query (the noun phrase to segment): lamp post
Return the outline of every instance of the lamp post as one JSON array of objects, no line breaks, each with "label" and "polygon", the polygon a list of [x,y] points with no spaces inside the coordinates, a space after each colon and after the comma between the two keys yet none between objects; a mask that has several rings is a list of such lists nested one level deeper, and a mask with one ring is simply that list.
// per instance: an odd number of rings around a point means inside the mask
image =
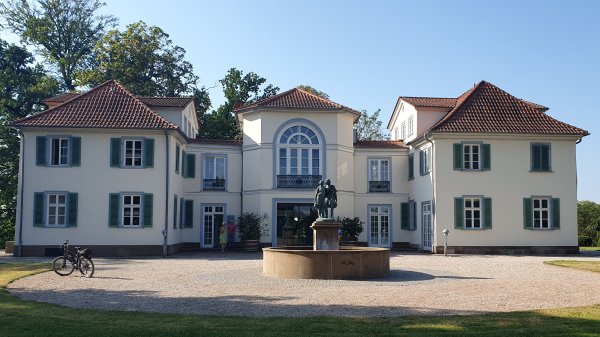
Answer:
[{"label": "lamp post", "polygon": [[447,256],[447,242],[449,231],[448,229],[445,229],[441,232],[443,233],[445,237],[444,250],[444,256]]}]

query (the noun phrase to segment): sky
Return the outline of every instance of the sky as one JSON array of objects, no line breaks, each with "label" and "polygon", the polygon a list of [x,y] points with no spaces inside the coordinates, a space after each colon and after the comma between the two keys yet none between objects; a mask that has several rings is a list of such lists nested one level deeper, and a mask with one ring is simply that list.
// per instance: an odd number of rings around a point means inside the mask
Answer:
[{"label": "sky", "polygon": [[332,100],[355,109],[371,112],[381,108],[381,119],[386,126],[398,96],[456,97],[480,81],[485,80],[518,97],[547,106],[551,117],[588,130],[591,134],[577,146],[578,184],[578,199],[600,202],[600,180],[595,175],[596,168],[600,167],[600,115],[597,101],[600,95],[600,1],[503,0],[499,1],[462,0],[384,1],[325,0],[315,1],[254,1],[104,0],[107,4],[101,11],[118,17],[120,28],[140,20],[163,29],[176,45],[183,47],[203,86],[209,87],[214,109],[225,100],[218,82],[232,66],[245,72],[253,71],[284,91],[301,84],[307,84],[327,93]]}]

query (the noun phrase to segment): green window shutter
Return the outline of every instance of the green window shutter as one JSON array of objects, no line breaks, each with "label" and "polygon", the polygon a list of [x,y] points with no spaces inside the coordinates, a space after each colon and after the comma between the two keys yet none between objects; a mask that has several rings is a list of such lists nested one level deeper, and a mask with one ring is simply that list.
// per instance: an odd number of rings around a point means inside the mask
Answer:
[{"label": "green window shutter", "polygon": [[71,140],[71,166],[80,166],[81,164],[81,137],[72,137]]},{"label": "green window shutter", "polygon": [[554,229],[559,229],[560,227],[560,199],[558,198],[552,198],[552,225]]},{"label": "green window shutter", "polygon": [[408,157],[408,164],[409,168],[408,177],[409,180],[414,179],[414,153],[410,153]]},{"label": "green window shutter", "polygon": [[109,196],[109,227],[118,227],[119,225],[119,219],[120,199],[120,195],[117,193],[110,193]]},{"label": "green window shutter", "polygon": [[424,175],[425,171],[424,164],[425,166],[424,159],[424,153],[421,149],[419,152],[419,164],[420,162],[419,169],[420,175]]},{"label": "green window shutter", "polygon": [[545,144],[540,146],[540,154],[541,170],[546,171],[550,171],[550,145]]},{"label": "green window shutter", "polygon": [[41,136],[37,136],[36,139],[36,165],[39,166],[45,166],[46,164],[46,151],[47,137]]},{"label": "green window shutter", "polygon": [[144,216],[143,227],[152,227],[153,223],[153,194],[149,193],[146,193],[143,195],[144,199]]},{"label": "green window shutter", "polygon": [[181,160],[181,171],[182,175],[184,178],[187,177],[186,156],[186,151],[182,151]]},{"label": "green window shutter", "polygon": [[35,192],[34,195],[33,220],[33,226],[36,227],[43,227],[44,225],[44,193],[40,192]]},{"label": "green window shutter", "polygon": [[189,178],[195,178],[195,154],[187,154],[186,157],[186,177]]},{"label": "green window shutter", "polygon": [[532,229],[533,227],[532,220],[532,203],[531,198],[523,198],[523,218],[524,228],[527,229]]},{"label": "green window shutter", "polygon": [[180,207],[179,224],[179,228],[183,228],[184,222],[185,201],[185,200],[186,199],[181,198],[180,201]]},{"label": "green window shutter", "polygon": [[67,226],[70,227],[77,227],[78,205],[78,193],[69,193],[68,196],[68,217]]},{"label": "green window shutter", "polygon": [[491,168],[491,148],[490,144],[483,144],[482,146],[483,162],[482,169],[485,170],[490,170]]},{"label": "green window shutter", "polygon": [[176,144],[175,161],[175,172],[178,173],[179,173],[180,169],[180,161],[179,163],[180,157],[180,148],[179,144]]},{"label": "green window shutter", "polygon": [[192,228],[193,226],[193,200],[185,200],[185,220],[184,227],[187,228]]},{"label": "green window shutter", "polygon": [[463,168],[463,145],[459,143],[454,143],[453,146],[454,167],[454,170],[462,170]]},{"label": "green window shutter", "polygon": [[120,167],[121,151],[121,139],[119,138],[111,138],[110,147],[111,145],[110,152],[110,167]]},{"label": "green window shutter", "polygon": [[483,228],[487,229],[491,229],[492,227],[492,199],[490,198],[484,198],[484,219]]},{"label": "green window shutter", "polygon": [[458,197],[454,198],[454,224],[456,229],[463,229],[464,227],[464,218],[463,205],[464,205],[462,197]]},{"label": "green window shutter", "polygon": [[154,165],[154,139],[150,138],[146,138],[144,144],[144,167],[153,167]]},{"label": "green window shutter", "polygon": [[405,203],[401,203],[401,229],[406,230],[410,229],[409,222],[409,216],[410,218],[409,210],[410,212],[410,207],[409,203],[403,202]]},{"label": "green window shutter", "polygon": [[177,217],[178,209],[178,197],[176,196],[174,196],[173,217],[173,228],[176,229],[177,227],[177,223],[178,215]]}]

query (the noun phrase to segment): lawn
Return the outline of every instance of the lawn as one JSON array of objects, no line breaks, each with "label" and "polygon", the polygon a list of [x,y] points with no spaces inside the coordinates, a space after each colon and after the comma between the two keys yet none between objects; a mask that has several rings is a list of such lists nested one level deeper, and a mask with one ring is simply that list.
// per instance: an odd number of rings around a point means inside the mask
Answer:
[{"label": "lawn", "polygon": [[579,247],[580,250],[587,251],[600,251],[600,247]]},{"label": "lawn", "polygon": [[600,273],[600,261],[586,261],[564,260],[554,260],[550,261],[546,261],[543,263],[556,266],[565,267],[584,270]]},{"label": "lawn", "polygon": [[80,336],[235,336],[362,336],[382,335],[387,336],[556,336],[600,336],[600,305],[563,309],[543,310],[474,316],[424,317],[378,318],[330,318],[324,317],[302,318],[266,318],[220,317],[72,309],[50,304],[20,300],[10,295],[4,288],[12,280],[49,269],[49,265],[31,264],[0,264],[0,336],[57,336],[61,337]]}]

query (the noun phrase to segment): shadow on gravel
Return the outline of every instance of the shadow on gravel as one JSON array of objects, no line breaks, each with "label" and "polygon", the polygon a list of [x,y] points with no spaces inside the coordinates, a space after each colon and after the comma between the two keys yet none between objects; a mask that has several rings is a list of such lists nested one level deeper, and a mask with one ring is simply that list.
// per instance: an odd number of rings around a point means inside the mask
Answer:
[{"label": "shadow on gravel", "polygon": [[415,315],[433,315],[437,316],[482,314],[487,312],[483,311],[455,310],[407,307],[399,305],[392,307],[374,305],[370,306],[337,305],[323,304],[299,304],[281,303],[285,301],[293,301],[297,297],[253,296],[229,296],[203,297],[199,294],[183,298],[164,297],[153,291],[112,291],[92,289],[37,291],[26,290],[21,288],[14,288],[9,291],[14,295],[29,300],[53,303],[70,307],[90,309],[103,309],[125,311],[155,312],[223,316],[272,317],[309,317],[320,316],[343,317],[385,317]]}]

